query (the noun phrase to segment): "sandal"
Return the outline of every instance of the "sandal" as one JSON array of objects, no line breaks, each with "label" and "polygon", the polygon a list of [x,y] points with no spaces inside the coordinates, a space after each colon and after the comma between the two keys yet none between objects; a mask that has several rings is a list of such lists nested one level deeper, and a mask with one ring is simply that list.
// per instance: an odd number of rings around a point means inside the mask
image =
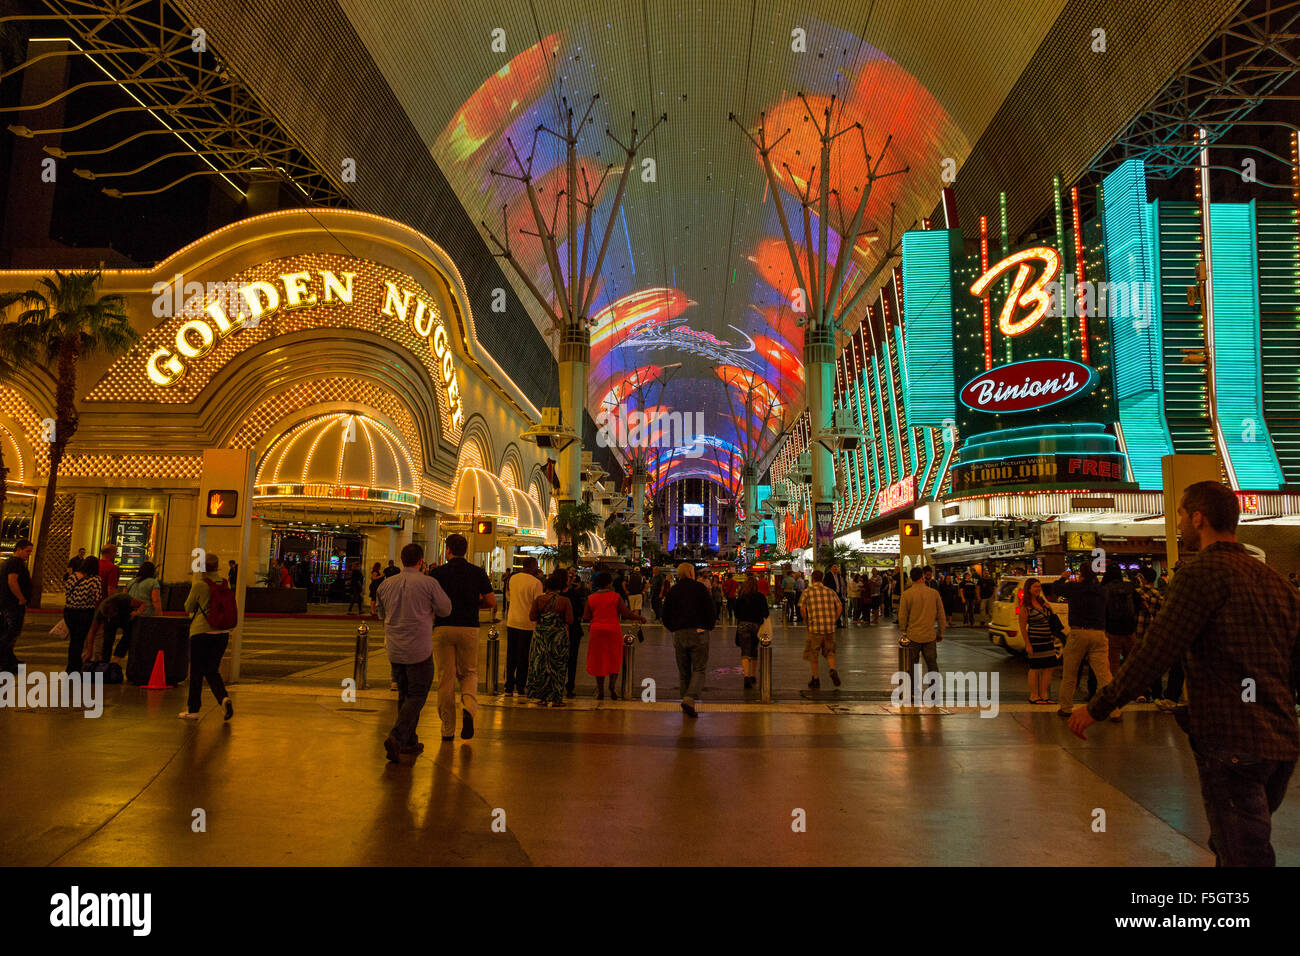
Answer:
[{"label": "sandal", "polygon": [[1028,698],[1028,702],[1032,705],[1040,705],[1046,703],[1047,701],[1043,699],[1039,698],[1034,698],[1030,697],[1032,698]]}]

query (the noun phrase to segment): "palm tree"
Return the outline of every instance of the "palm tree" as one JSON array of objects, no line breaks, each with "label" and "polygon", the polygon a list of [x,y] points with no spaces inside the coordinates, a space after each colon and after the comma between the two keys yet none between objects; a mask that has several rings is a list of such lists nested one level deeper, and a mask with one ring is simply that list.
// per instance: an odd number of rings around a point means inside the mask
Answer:
[{"label": "palm tree", "polygon": [[572,566],[577,569],[579,562],[579,540],[583,534],[597,529],[601,521],[588,504],[581,502],[564,502],[559,505],[553,523],[557,536],[569,540],[572,548]]},{"label": "palm tree", "polygon": [[54,278],[40,278],[35,289],[0,295],[0,313],[6,313],[17,302],[24,307],[15,320],[0,323],[0,359],[9,367],[42,365],[52,370],[56,379],[55,428],[50,442],[48,480],[38,528],[32,575],[32,606],[40,607],[43,578],[43,555],[54,506],[59,468],[68,442],[76,432],[79,420],[76,402],[78,364],[81,358],[101,353],[118,356],[139,339],[126,314],[124,296],[113,294],[93,298],[101,277],[101,272],[54,272]]},{"label": "palm tree", "polygon": [[636,534],[630,525],[619,521],[614,521],[606,525],[605,534],[607,544],[611,547],[621,556],[626,556],[635,548]]}]

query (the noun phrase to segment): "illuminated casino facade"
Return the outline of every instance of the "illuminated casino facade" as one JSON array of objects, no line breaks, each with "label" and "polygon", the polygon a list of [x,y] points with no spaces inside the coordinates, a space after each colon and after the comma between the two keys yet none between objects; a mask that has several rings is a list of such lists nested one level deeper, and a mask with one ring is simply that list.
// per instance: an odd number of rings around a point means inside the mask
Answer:
[{"label": "illuminated casino facade", "polygon": [[[253,572],[264,575],[273,557],[302,577],[294,581],[323,599],[341,571],[394,558],[409,540],[437,551],[443,537],[478,515],[497,519],[497,550],[486,558],[495,572],[508,566],[515,551],[555,542],[549,519],[555,507],[544,454],[518,436],[541,418],[541,410],[482,346],[458,268],[435,242],[392,220],[347,210],[282,211],[244,220],[198,240],[151,269],[105,270],[102,290],[122,294],[139,341],[116,358],[84,360],[78,381],[80,425],[61,466],[45,580],[57,586],[68,552],[118,542],[127,568],[152,559],[169,582],[188,576],[205,448],[248,449],[251,458]],[[0,435],[11,476],[5,526],[10,537],[29,535],[44,494],[48,457],[42,429],[52,413],[49,380],[30,368],[0,386]],[[20,290],[42,272],[0,272],[3,287]]]},{"label": "illuminated casino facade", "polygon": [[[966,563],[1028,555],[1059,539],[1062,551],[1088,551],[1109,541],[1115,549],[1148,556],[1163,553],[1161,457],[1178,454],[1219,455],[1222,479],[1240,491],[1244,541],[1300,524],[1300,381],[1293,356],[1300,353],[1300,231],[1296,201],[1212,202],[1211,325],[1194,294],[1203,247],[1201,203],[1147,199],[1144,165],[1136,159],[1118,166],[1098,191],[1095,216],[1082,218],[1078,190],[1057,192],[1054,232],[1012,248],[995,212],[964,231],[956,221],[906,233],[901,262],[839,355],[835,407],[878,439],[837,456],[836,540],[887,554],[896,548],[897,519],[920,517],[938,559]],[[800,528],[812,519],[800,465],[809,442],[806,415],[773,459],[772,480],[785,481],[793,503],[777,526],[806,547]],[[950,194],[940,208],[956,210]]]}]

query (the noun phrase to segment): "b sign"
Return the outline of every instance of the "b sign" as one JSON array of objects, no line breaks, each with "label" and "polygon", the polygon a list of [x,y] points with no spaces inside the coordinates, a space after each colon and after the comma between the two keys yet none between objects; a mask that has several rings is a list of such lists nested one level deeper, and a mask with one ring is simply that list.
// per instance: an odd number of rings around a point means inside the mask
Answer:
[{"label": "b sign", "polygon": [[1011,363],[981,373],[969,381],[960,391],[959,398],[964,405],[972,410],[994,414],[1018,413],[1039,410],[1088,395],[1097,384],[1099,374],[1089,366],[1068,359],[1044,358]]}]

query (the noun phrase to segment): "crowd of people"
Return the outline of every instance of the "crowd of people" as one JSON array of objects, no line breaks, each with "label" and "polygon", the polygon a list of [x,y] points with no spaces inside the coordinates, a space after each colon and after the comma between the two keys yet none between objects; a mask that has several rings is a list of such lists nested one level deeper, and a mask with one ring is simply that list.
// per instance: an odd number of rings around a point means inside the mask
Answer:
[{"label": "crowd of people", "polygon": [[[1021,582],[1017,616],[1027,655],[1031,704],[1055,706],[1079,737],[1097,720],[1119,720],[1127,703],[1152,701],[1189,733],[1210,825],[1212,849],[1222,865],[1271,864],[1269,826],[1300,755],[1295,696],[1300,685],[1300,597],[1296,585],[1254,558],[1235,540],[1239,506],[1234,492],[1214,481],[1186,488],[1178,509],[1179,534],[1188,556],[1165,587],[1150,566],[1129,572],[1110,562],[1099,575],[1090,562],[1051,581],[1030,577]],[[967,625],[992,615],[993,580],[987,575],[936,576],[933,567],[913,568],[899,596],[894,574],[877,571],[845,575],[837,564],[808,573],[703,575],[689,562],[650,573],[596,567],[589,586],[574,568],[543,575],[530,557],[504,581],[507,644],[505,693],[559,708],[573,695],[584,636],[586,672],[596,680],[596,699],[618,699],[625,622],[644,625],[647,592],[650,613],[671,633],[683,714],[698,717],[714,630],[726,619],[733,621],[746,690],[754,686],[759,646],[781,605],[788,620],[802,622],[810,690],[821,688],[821,660],[834,687],[843,683],[836,667],[837,631],[851,622],[877,624],[897,606],[899,632],[927,671],[938,671],[938,646],[958,613]],[[384,638],[397,695],[397,718],[383,745],[389,761],[399,762],[424,750],[416,729],[435,680],[442,741],[472,736],[477,708],[480,609],[496,609],[496,595],[486,570],[469,562],[463,534],[446,538],[446,562],[430,567],[418,543],[402,548],[401,566],[371,567],[370,606],[385,621]],[[152,564],[142,564],[130,585],[122,585],[114,547],[106,545],[96,557],[79,553],[68,562],[61,624],[68,641],[67,669],[120,664],[130,646],[133,621],[162,612],[161,587]],[[190,678],[184,719],[198,718],[205,683],[229,721],[234,708],[219,671],[237,613],[234,600],[235,564],[222,574],[217,556],[209,553],[189,592]],[[30,541],[22,540],[0,570],[0,669],[16,670],[15,645],[31,595]],[[1090,673],[1086,704],[1074,707],[1085,660]],[[362,586],[359,573],[350,586],[359,612]],[[1058,697],[1051,692],[1056,667],[1063,671]],[[1065,603],[1068,625],[1056,612]]]}]

